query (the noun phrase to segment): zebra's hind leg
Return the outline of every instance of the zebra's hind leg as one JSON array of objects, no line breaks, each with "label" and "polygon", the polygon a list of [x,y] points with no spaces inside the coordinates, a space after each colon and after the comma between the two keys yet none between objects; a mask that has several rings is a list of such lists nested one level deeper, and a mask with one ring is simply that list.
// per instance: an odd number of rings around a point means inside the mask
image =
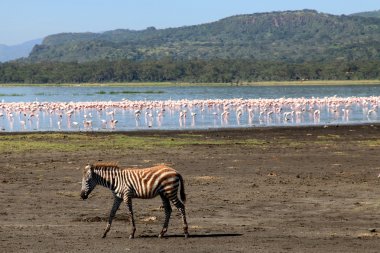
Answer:
[{"label": "zebra's hind leg", "polygon": [[185,238],[188,238],[189,235],[188,230],[188,226],[186,218],[185,206],[182,202],[177,199],[172,200],[172,202],[179,211],[181,214],[183,222],[183,227]]},{"label": "zebra's hind leg", "polygon": [[162,238],[167,231],[170,217],[171,215],[172,210],[169,199],[163,195],[160,195],[162,199],[164,209],[165,213],[165,219],[162,230],[161,231],[158,237],[161,238]]},{"label": "zebra's hind leg", "polygon": [[111,227],[112,221],[122,201],[122,199],[118,197],[114,196],[114,201],[109,217],[108,223],[106,228],[103,234],[102,238],[105,238]]},{"label": "zebra's hind leg", "polygon": [[136,229],[134,217],[133,213],[132,204],[132,200],[129,196],[126,200],[127,205],[129,214],[131,219],[132,229],[130,236],[129,234],[129,239],[133,239],[134,237],[134,236]]}]

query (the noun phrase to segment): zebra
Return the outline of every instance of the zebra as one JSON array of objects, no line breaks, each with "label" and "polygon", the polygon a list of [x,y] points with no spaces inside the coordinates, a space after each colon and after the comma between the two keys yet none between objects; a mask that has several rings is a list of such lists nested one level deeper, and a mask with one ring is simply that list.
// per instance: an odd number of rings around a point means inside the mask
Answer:
[{"label": "zebra", "polygon": [[[153,167],[141,169],[134,169],[120,168],[117,164],[111,163],[97,163],[93,164],[89,164],[84,168],[83,172],[81,193],[80,195],[83,200],[87,199],[89,195],[96,185],[101,185],[111,190],[114,197],[114,202],[109,217],[107,226],[101,238],[105,238],[111,227],[112,221],[120,205],[124,200],[127,205],[128,210],[131,220],[132,230],[129,236],[130,239],[134,238],[136,228],[133,214],[132,203],[133,198],[151,199],[160,194],[165,212],[165,220],[161,231],[158,237],[162,238],[167,231],[170,217],[172,210],[170,202],[178,209],[181,214],[183,223],[183,230],[186,239],[189,236],[184,204],[186,200],[183,178],[176,170],[165,165],[158,165]],[[180,194],[180,199],[177,197],[178,189]]]}]

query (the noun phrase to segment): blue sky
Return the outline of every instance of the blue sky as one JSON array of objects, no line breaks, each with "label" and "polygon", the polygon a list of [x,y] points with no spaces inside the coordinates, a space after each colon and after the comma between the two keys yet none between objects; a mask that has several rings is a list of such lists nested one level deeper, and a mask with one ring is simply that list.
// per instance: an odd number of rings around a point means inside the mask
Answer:
[{"label": "blue sky", "polygon": [[199,24],[214,21],[231,15],[264,12],[289,10],[312,9],[322,12],[334,14],[349,14],[363,11],[380,10],[380,0],[255,0],[146,0],[16,0],[0,0],[0,44],[15,45],[30,40],[44,37],[51,34],[63,32],[99,32],[121,28],[139,30],[152,26],[158,28],[177,27],[187,25]]}]

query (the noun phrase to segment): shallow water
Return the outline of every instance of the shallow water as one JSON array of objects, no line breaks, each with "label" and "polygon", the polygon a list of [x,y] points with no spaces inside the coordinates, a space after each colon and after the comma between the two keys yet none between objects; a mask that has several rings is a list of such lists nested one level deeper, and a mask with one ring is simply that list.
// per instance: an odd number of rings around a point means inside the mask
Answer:
[{"label": "shallow water", "polygon": [[324,97],[335,96],[339,97],[364,96],[380,96],[380,85],[341,86],[321,85],[316,86],[267,86],[263,87],[251,86],[231,86],[223,87],[219,86],[215,87],[200,86],[180,87],[109,87],[105,86],[93,87],[85,87],[81,86],[71,87],[32,87],[28,86],[24,87],[0,87],[0,101],[7,102],[20,102],[45,101],[51,102],[106,101],[119,101],[123,99],[132,100],[176,100],[187,99],[191,100],[198,99],[220,99],[241,98],[245,99],[262,98],[292,98],[303,97],[307,98],[316,97]]},{"label": "shallow water", "polygon": [[[255,87],[129,87],[10,87],[0,88],[0,130],[5,131],[102,131],[125,130],[160,129],[198,129],[228,127],[240,127],[298,125],[353,124],[358,124],[372,122],[378,122],[377,109],[380,92],[380,85],[346,86],[277,86]],[[81,107],[81,102],[94,102],[93,106]],[[305,98],[294,101],[286,100],[292,98]],[[46,102],[61,102],[53,106]],[[27,104],[14,104],[18,102],[24,102]],[[94,105],[103,105],[102,109]],[[150,101],[157,101],[153,105]]]}]

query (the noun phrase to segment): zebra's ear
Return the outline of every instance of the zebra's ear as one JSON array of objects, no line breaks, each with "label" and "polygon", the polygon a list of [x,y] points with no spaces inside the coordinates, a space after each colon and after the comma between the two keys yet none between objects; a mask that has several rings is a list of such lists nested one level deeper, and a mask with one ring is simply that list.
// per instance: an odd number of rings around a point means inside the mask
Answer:
[{"label": "zebra's ear", "polygon": [[85,168],[87,170],[91,170],[92,173],[93,171],[93,165],[88,163]]}]

